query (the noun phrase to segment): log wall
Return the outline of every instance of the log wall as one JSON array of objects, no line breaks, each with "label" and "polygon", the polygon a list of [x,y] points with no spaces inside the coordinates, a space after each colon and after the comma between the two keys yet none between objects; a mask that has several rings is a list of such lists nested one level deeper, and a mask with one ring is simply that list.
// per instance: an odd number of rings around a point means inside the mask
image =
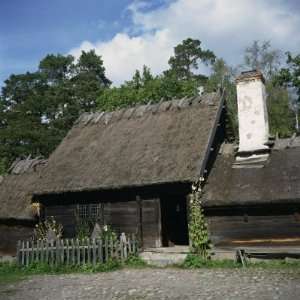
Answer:
[{"label": "log wall", "polygon": [[220,210],[216,211],[212,210],[208,213],[207,218],[210,235],[212,241],[215,246],[253,246],[289,246],[300,245],[300,210],[296,207],[278,207],[276,210],[276,206],[273,205],[268,207],[244,208],[240,211],[236,210],[233,211],[228,209]]},{"label": "log wall", "polygon": [[0,256],[8,255],[11,256],[15,256],[16,254],[16,247],[18,240],[27,239],[31,238],[33,235],[34,226],[12,225],[10,225],[0,224]]},{"label": "log wall", "polygon": [[[110,202],[102,202],[103,213],[104,219],[101,223],[110,225],[117,234],[124,232],[127,234],[135,234],[139,237],[142,237],[144,247],[157,247],[161,245],[160,212],[159,199],[138,200]],[[46,205],[44,210],[45,218],[52,216],[56,219],[55,220],[63,225],[63,231],[64,237],[69,238],[76,236],[76,220],[75,215],[77,204],[59,205],[55,205]]]}]

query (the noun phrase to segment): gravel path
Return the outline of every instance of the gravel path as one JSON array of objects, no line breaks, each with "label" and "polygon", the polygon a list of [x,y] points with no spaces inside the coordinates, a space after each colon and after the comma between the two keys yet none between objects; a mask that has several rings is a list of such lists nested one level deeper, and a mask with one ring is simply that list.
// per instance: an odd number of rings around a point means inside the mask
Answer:
[{"label": "gravel path", "polygon": [[274,299],[295,300],[300,298],[300,270],[286,270],[236,269],[186,270],[170,268],[166,269],[130,269],[106,273],[88,274],[55,275],[35,276],[12,285],[0,286],[0,300],[20,300],[68,299],[83,299],[87,300],[102,299],[126,299],[130,300],[139,299],[203,299],[207,300],[218,299],[226,300],[241,299]]}]

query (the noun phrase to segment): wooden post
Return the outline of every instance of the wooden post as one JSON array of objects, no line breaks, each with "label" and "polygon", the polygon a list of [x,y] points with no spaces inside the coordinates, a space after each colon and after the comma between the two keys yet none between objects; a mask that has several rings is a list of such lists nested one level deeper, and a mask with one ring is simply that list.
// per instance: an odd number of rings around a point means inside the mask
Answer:
[{"label": "wooden post", "polygon": [[186,197],[186,213],[188,232],[188,236],[189,248],[192,249],[192,243],[191,239],[189,235],[190,231],[189,229],[190,219],[190,198],[188,194]]},{"label": "wooden post", "polygon": [[63,264],[64,264],[64,258],[65,256],[64,253],[65,255],[64,250],[65,250],[64,247],[64,241],[63,238],[60,242],[60,263]]},{"label": "wooden post", "polygon": [[141,198],[137,194],[136,198],[138,210],[138,230],[140,242],[141,248],[143,248],[143,219],[142,214],[143,216],[142,202]]},{"label": "wooden post", "polygon": [[19,265],[21,261],[20,256],[21,241],[19,240],[18,239],[17,246],[17,257],[16,255],[17,259],[17,264]]},{"label": "wooden post", "polygon": [[96,242],[94,238],[92,241],[93,258],[93,266],[97,265],[96,264],[96,248],[97,250],[96,246]]},{"label": "wooden post", "polygon": [[23,240],[22,242],[21,251],[22,256],[21,261],[22,265],[25,265],[25,250],[24,252],[25,248],[25,244]]},{"label": "wooden post", "polygon": [[66,239],[66,264],[69,265],[69,239]]},{"label": "wooden post", "polygon": [[71,239],[71,245],[72,249],[71,253],[72,257],[72,265],[75,265],[75,261],[76,263],[75,258],[75,250],[74,239]]},{"label": "wooden post", "polygon": [[111,236],[109,243],[110,247],[109,245],[110,249],[110,257],[113,258],[114,254],[114,243],[112,238]]},{"label": "wooden post", "polygon": [[106,236],[105,238],[105,262],[109,261],[108,260],[109,251],[108,250],[108,240]]},{"label": "wooden post", "polygon": [[50,257],[51,265],[55,264],[54,263],[55,258],[54,257],[54,242],[52,239],[50,242]]},{"label": "wooden post", "polygon": [[77,265],[80,265],[80,246],[79,239],[76,240],[77,255]]},{"label": "wooden post", "polygon": [[45,241],[46,245],[46,257],[45,260],[46,258],[46,263],[49,263],[49,241],[47,240]]},{"label": "wooden post", "polygon": [[41,249],[41,254],[40,255],[41,263],[44,263],[44,257],[45,259],[44,254],[45,254],[44,249],[44,242],[42,239],[40,243]]},{"label": "wooden post", "polygon": [[26,244],[26,266],[30,265],[29,264],[29,241],[27,241]]},{"label": "wooden post", "polygon": [[85,239],[83,239],[79,242],[81,242],[81,247],[80,248],[82,252],[82,264],[85,264]]},{"label": "wooden post", "polygon": [[90,243],[90,239],[88,238],[86,239],[87,243],[87,263],[90,264],[91,262],[91,254],[90,256],[91,252],[90,254],[91,250]]},{"label": "wooden post", "polygon": [[99,239],[98,242],[98,252],[99,262],[102,263],[103,263],[104,259],[103,258],[103,246],[102,239]]}]

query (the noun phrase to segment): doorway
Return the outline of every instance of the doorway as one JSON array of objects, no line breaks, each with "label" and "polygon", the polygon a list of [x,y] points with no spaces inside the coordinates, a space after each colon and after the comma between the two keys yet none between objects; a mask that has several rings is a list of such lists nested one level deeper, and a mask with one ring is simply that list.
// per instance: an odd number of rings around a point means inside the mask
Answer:
[{"label": "doorway", "polygon": [[162,247],[169,247],[177,245],[188,245],[188,232],[187,209],[187,205],[186,200],[184,196],[170,196],[161,198],[161,202],[162,234]]}]

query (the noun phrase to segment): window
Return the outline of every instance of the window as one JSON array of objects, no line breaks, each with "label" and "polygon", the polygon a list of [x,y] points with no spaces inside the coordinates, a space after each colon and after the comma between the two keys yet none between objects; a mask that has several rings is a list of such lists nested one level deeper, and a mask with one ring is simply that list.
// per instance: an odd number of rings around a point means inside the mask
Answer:
[{"label": "window", "polygon": [[96,203],[98,204],[79,204],[77,207],[77,214],[80,219],[82,219],[97,220],[102,219],[103,215],[102,213],[103,211],[103,205],[100,203]]}]

